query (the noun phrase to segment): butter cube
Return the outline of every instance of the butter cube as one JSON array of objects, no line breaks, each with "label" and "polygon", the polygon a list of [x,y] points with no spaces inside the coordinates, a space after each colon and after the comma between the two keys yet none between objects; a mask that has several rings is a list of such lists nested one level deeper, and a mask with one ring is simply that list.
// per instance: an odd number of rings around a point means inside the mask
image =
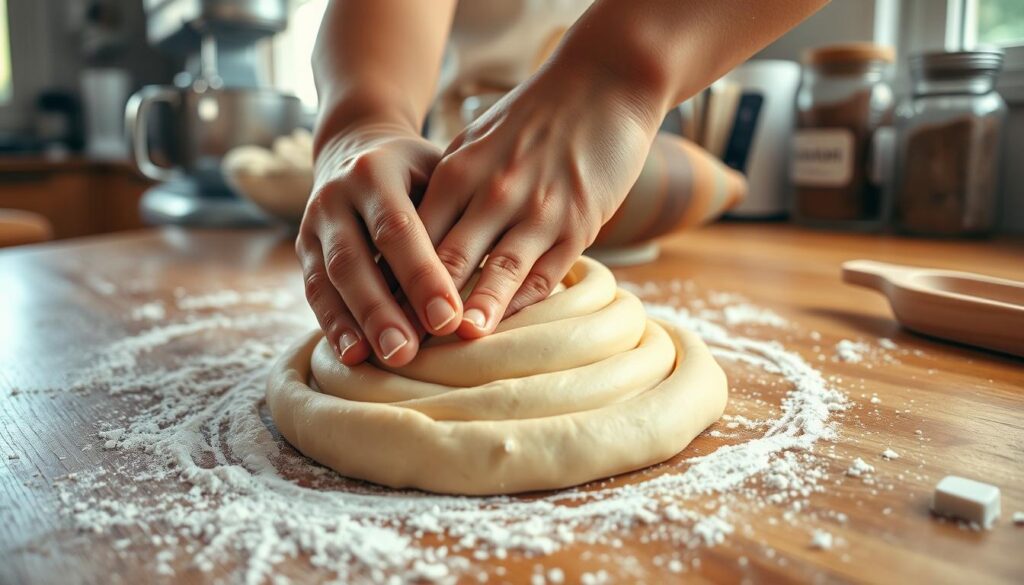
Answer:
[{"label": "butter cube", "polygon": [[1000,496],[1000,491],[998,487],[958,476],[947,476],[939,482],[933,495],[932,510],[937,514],[964,520],[988,529],[999,516],[1001,511]]}]

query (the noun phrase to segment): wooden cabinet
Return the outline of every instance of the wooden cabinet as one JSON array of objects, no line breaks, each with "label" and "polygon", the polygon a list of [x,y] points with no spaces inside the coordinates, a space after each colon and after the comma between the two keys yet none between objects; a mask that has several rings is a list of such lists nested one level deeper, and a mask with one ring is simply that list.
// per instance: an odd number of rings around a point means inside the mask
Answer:
[{"label": "wooden cabinet", "polygon": [[30,211],[43,215],[52,223],[56,239],[60,239],[135,229],[143,227],[139,211],[139,202],[143,192],[153,184],[140,178],[126,162],[99,162],[76,159],[55,162],[38,159],[8,157],[0,159],[0,209],[16,209]]}]

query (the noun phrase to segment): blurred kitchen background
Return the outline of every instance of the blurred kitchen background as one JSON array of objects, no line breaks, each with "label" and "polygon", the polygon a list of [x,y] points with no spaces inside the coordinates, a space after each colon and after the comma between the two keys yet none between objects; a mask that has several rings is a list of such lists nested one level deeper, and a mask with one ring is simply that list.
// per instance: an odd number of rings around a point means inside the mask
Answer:
[{"label": "blurred kitchen background", "polygon": [[[308,59],[327,0],[0,0],[0,245],[83,236],[162,224],[245,226],[297,221],[302,201],[274,199],[282,192],[309,195],[309,134],[317,102]],[[1024,0],[834,0],[830,5],[670,115],[663,127],[699,144],[748,177],[746,201],[729,213],[733,221],[792,221],[817,229],[878,231],[930,237],[973,237],[1024,231]],[[495,95],[468,96],[462,110],[469,120],[494,100]]]}]

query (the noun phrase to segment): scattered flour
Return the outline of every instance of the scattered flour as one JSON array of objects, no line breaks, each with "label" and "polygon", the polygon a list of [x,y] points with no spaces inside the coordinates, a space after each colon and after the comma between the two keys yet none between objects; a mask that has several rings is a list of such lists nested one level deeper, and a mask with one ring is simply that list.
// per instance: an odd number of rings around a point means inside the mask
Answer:
[{"label": "scattered flour", "polygon": [[841,361],[851,363],[858,363],[862,362],[871,349],[869,345],[863,342],[857,342],[845,339],[838,342],[835,347],[837,356]]},{"label": "scattered flour", "polygon": [[812,535],[811,544],[810,543],[811,548],[819,550],[830,550],[833,546],[834,537],[831,533],[821,530],[815,530]]},{"label": "scattered flour", "polygon": [[222,309],[239,305],[266,305],[276,308],[286,308],[294,302],[294,297],[287,292],[276,290],[258,290],[241,292],[234,290],[224,290],[202,295],[186,295],[183,290],[179,289],[176,305],[181,310],[199,310]]},{"label": "scattered flour", "polygon": [[160,301],[152,301],[139,306],[134,309],[131,314],[133,320],[140,321],[140,320],[157,321],[165,319],[166,315],[166,310],[164,304]]},{"label": "scattered flour", "polygon": [[892,339],[888,338],[879,338],[878,343],[879,346],[887,350],[895,350],[899,347]]},{"label": "scattered flour", "polygon": [[874,466],[867,463],[860,457],[854,459],[850,467],[846,471],[847,476],[858,478],[872,474],[875,470]]},{"label": "scattered flour", "polygon": [[[481,573],[475,561],[507,558],[511,550],[534,556],[549,555],[577,543],[622,547],[623,537],[674,543],[681,552],[725,543],[742,518],[762,514],[766,504],[786,506],[785,522],[795,523],[813,495],[826,490],[829,462],[814,446],[837,438],[836,413],[849,407],[848,397],[799,355],[776,341],[742,337],[678,304],[646,301],[650,315],[698,332],[722,361],[731,361],[779,382],[769,417],[755,421],[730,411],[720,425],[744,434],[743,440],[644,472],[642,481],[617,486],[603,482],[533,498],[504,497],[466,498],[386,489],[344,478],[300,456],[271,430],[264,402],[264,383],[269,364],[297,334],[316,326],[305,306],[272,291],[245,293],[230,291],[191,296],[179,291],[176,304],[183,314],[100,349],[72,389],[83,392],[104,391],[128,403],[127,414],[112,417],[98,429],[101,446],[124,454],[104,468],[70,474],[58,484],[62,506],[80,531],[117,535],[117,549],[154,559],[156,571],[167,576],[182,568],[210,571],[228,558],[242,560],[237,581],[254,584],[274,579],[276,565],[297,556],[340,582],[383,582],[387,574],[403,574],[404,580],[451,582]],[[675,280],[667,286],[633,285],[648,293],[678,295],[693,287]],[[604,583],[618,580],[604,570],[581,575],[582,583]],[[565,573],[552,568],[533,580],[561,584]],[[673,573],[699,567],[699,557],[687,565],[674,558],[666,565]],[[114,494],[107,487],[111,475],[131,477]],[[258,302],[274,309],[254,313],[241,306]],[[761,324],[782,326],[770,317]]]},{"label": "scattered flour", "polygon": [[788,326],[789,322],[774,312],[770,310],[762,308],[746,303],[729,305],[722,309],[725,322],[728,326],[734,326],[742,324],[748,324],[761,325],[779,328],[784,328]]}]

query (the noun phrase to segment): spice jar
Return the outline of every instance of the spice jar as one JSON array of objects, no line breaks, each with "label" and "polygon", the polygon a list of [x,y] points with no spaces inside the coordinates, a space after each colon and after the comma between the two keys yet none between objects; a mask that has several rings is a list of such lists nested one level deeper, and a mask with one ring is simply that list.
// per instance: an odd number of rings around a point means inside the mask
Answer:
[{"label": "spice jar", "polygon": [[913,82],[912,95],[901,103],[896,114],[896,145],[893,193],[895,227],[902,232],[925,235],[982,235],[990,232],[995,225],[1002,129],[1007,115],[1007,105],[993,88],[1004,57],[999,49],[958,52],[926,53],[912,57],[910,63]]},{"label": "spice jar", "polygon": [[895,52],[889,47],[866,43],[824,46],[807,52],[803,58],[804,67],[796,105],[796,120],[790,169],[793,198],[792,206],[794,218],[800,223],[834,228],[877,229],[883,225],[883,180],[875,171],[874,146],[877,131],[891,125],[894,99],[889,79]]}]

